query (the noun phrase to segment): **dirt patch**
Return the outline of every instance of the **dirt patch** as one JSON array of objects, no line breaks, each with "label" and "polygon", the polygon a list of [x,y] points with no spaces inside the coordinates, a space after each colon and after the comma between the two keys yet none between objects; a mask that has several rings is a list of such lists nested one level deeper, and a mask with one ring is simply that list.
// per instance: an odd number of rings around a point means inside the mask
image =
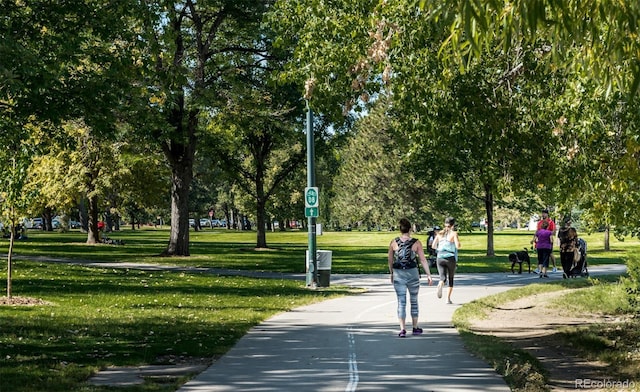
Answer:
[{"label": "dirt patch", "polygon": [[16,296],[8,297],[0,297],[0,305],[26,306],[45,305],[51,305],[51,303],[40,299],[27,297],[14,297]]},{"label": "dirt patch", "polygon": [[[571,291],[572,290],[540,294],[522,298],[499,307],[492,310],[486,319],[480,320],[472,320],[470,329],[476,333],[493,335],[504,339],[519,348],[527,351],[539,359],[549,374],[549,386],[552,391],[576,391],[585,380],[612,380],[611,374],[607,374],[607,365],[601,362],[589,361],[579,356],[576,350],[571,347],[562,337],[559,333],[566,327],[586,326],[596,324],[619,322],[616,318],[595,314],[587,314],[579,316],[572,315],[558,307],[549,305],[549,301]],[[590,391],[603,391],[606,389],[589,388]]]}]

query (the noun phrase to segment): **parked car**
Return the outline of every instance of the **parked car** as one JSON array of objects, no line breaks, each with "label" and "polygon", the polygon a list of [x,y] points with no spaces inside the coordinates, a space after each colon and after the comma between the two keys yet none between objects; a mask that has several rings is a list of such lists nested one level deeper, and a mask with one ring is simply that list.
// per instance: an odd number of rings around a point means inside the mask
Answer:
[{"label": "parked car", "polygon": [[193,219],[189,219],[189,226],[191,227],[195,227],[195,220]]},{"label": "parked car", "polygon": [[74,220],[68,219],[68,216],[63,215],[61,216],[57,216],[53,217],[51,222],[53,230],[54,229],[58,229],[63,227],[63,224],[66,224],[68,229],[77,229],[81,228],[81,226],[80,222]]},{"label": "parked car", "polygon": [[42,229],[44,224],[42,218],[32,218],[31,221],[31,228],[34,229]]},{"label": "parked car", "polygon": [[207,218],[201,218],[200,221],[200,227],[211,227],[211,221]]}]

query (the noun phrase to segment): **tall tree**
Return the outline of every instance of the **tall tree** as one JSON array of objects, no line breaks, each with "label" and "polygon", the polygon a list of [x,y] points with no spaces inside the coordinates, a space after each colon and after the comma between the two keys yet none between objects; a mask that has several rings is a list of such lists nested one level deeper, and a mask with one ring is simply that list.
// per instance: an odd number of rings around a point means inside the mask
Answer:
[{"label": "tall tree", "polygon": [[[449,84],[434,84],[434,94],[439,97],[426,107],[419,109],[418,114],[426,118],[425,127],[415,126],[417,139],[421,140],[421,152],[417,157],[424,168],[431,168],[431,177],[435,179],[442,178],[460,183],[462,194],[478,200],[483,204],[488,225],[487,236],[487,256],[494,256],[493,242],[494,212],[496,205],[506,206],[514,190],[522,198],[533,194],[526,189],[535,190],[538,183],[545,183],[547,176],[554,170],[555,164],[552,145],[549,141],[554,117],[559,112],[558,98],[563,92],[562,86],[565,80],[563,74],[545,72],[544,50],[535,46],[530,49],[513,50],[505,53],[499,50],[487,55],[483,61],[469,64],[465,73],[450,72],[453,76]],[[451,204],[457,200],[445,194]]]},{"label": "tall tree", "polygon": [[396,226],[400,218],[406,217],[412,220],[424,221],[429,200],[433,197],[433,192],[424,181],[418,180],[408,168],[407,159],[410,143],[399,128],[399,124],[390,116],[388,99],[380,98],[369,113],[355,123],[355,133],[351,140],[340,152],[341,165],[334,184],[335,194],[332,205],[332,217],[344,224],[362,223],[369,227],[381,227],[385,229]]},{"label": "tall tree", "polygon": [[[425,0],[420,2],[421,9],[431,11],[434,18],[450,17],[449,29],[450,35],[441,48],[442,58],[452,60],[463,66],[471,58],[483,57],[483,48],[498,37],[504,48],[525,46],[542,38],[546,39],[555,64],[583,77],[575,86],[576,98],[566,116],[559,116],[551,139],[561,147],[558,151],[558,170],[554,174],[556,187],[547,189],[561,196],[559,205],[563,213],[569,213],[572,206],[588,207],[585,216],[587,225],[610,226],[614,220],[622,232],[639,232],[629,226],[640,227],[640,220],[634,215],[640,160],[638,156],[638,131],[627,119],[636,115],[635,103],[640,85],[640,68],[638,30],[640,3],[631,1],[514,0],[509,2],[493,1],[445,1]],[[602,193],[609,194],[609,198],[601,198]]]},{"label": "tall tree", "polygon": [[[35,157],[29,171],[30,175],[25,190],[39,193],[40,197],[29,204],[32,211],[41,211],[45,209],[58,210],[68,210],[78,205],[80,199],[85,198],[88,203],[88,220],[87,243],[92,244],[100,241],[98,225],[106,208],[107,198],[110,194],[121,193],[131,184],[123,182],[131,179],[130,174],[135,167],[132,163],[123,161],[123,143],[110,143],[102,139],[89,127],[81,121],[72,121],[64,124],[63,128],[68,139],[67,143],[51,145],[49,152]],[[144,190],[151,191],[154,185],[153,176],[147,175],[148,183]],[[41,135],[40,141],[46,144],[50,143],[45,135]]]},{"label": "tall tree", "polygon": [[141,83],[140,97],[148,104],[145,115],[137,114],[140,123],[138,137],[160,146],[171,170],[171,229],[169,243],[163,254],[189,256],[189,193],[193,175],[194,157],[198,147],[201,132],[205,129],[202,118],[223,109],[227,96],[227,91],[237,83],[242,83],[242,74],[256,67],[262,67],[261,63],[268,55],[260,40],[260,24],[264,13],[272,1],[234,0],[224,0],[201,2],[188,0],[176,1],[143,2],[145,9],[141,25],[143,40],[149,45],[141,60],[149,67],[146,80]]},{"label": "tall tree", "polygon": [[103,213],[112,212],[130,216],[134,223],[136,217],[133,212],[164,205],[168,189],[166,168],[160,156],[149,150],[148,146],[121,141],[111,142],[99,139],[93,131],[80,121],[74,121],[63,124],[66,141],[52,142],[43,131],[34,133],[34,138],[49,149],[48,153],[35,156],[29,171],[29,181],[25,187],[26,191],[38,192],[39,196],[30,202],[29,209],[33,212],[47,209],[63,214],[73,210],[84,200],[88,201],[88,213],[92,224],[88,225],[87,243],[99,242],[98,230],[93,230],[93,223],[103,219]]},{"label": "tall tree", "polygon": [[233,96],[223,113],[218,115],[217,120],[221,129],[225,129],[226,141],[225,155],[223,160],[231,172],[236,174],[237,182],[252,198],[256,214],[256,248],[267,248],[266,236],[267,204],[269,200],[282,185],[287,177],[304,164],[303,134],[296,120],[301,117],[301,98],[293,85],[275,85],[269,82],[270,74],[260,72],[252,76],[252,89],[244,89]]},{"label": "tall tree", "polygon": [[567,112],[555,126],[553,130],[553,137],[558,147],[556,152],[560,170],[554,176],[558,181],[559,208],[561,213],[568,214],[575,210],[583,211],[579,216],[581,229],[587,231],[604,230],[604,247],[609,248],[609,236],[612,231],[618,235],[637,234],[640,226],[640,218],[634,205],[640,196],[640,143],[638,139],[640,132],[638,128],[640,112],[637,100],[628,101],[626,95],[621,93],[607,94],[594,83],[581,79],[572,90],[571,102],[573,110]]},{"label": "tall tree", "polygon": [[29,202],[33,196],[24,192],[24,185],[27,180],[28,174],[28,168],[31,161],[31,156],[33,149],[28,144],[17,141],[12,141],[8,138],[3,138],[2,142],[4,147],[0,154],[0,158],[4,164],[3,174],[0,178],[0,213],[4,222],[9,224],[8,229],[10,233],[9,248],[7,254],[7,297],[11,298],[13,294],[12,285],[13,263],[13,248],[19,226],[19,218],[26,209]]},{"label": "tall tree", "polygon": [[[127,45],[122,44],[133,41],[126,37],[127,14],[129,0],[88,0],[73,2],[55,2],[34,0],[29,2],[15,1],[3,2],[0,12],[0,65],[0,121],[2,145],[14,147],[15,151],[21,151],[30,138],[31,131],[45,124],[56,124],[64,119],[81,117],[99,129],[108,131],[113,105],[123,95],[122,91],[128,87],[126,72],[130,58]],[[18,176],[11,176],[11,197],[4,200],[14,201],[30,195],[26,194],[19,196],[24,190],[15,187],[25,185],[28,164],[34,155],[34,151],[0,162],[0,169],[4,172],[14,172]]]}]

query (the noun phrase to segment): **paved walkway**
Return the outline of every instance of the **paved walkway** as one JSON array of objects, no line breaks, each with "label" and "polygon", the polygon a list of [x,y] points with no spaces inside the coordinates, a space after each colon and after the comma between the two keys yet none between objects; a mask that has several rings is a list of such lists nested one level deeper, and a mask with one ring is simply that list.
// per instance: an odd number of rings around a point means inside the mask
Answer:
[{"label": "paved walkway", "polygon": [[[447,305],[443,299],[437,299],[435,286],[430,287],[423,283],[420,295],[421,324],[425,334],[402,339],[397,337],[396,298],[387,276],[375,275],[332,275],[331,284],[349,285],[368,288],[365,294],[334,299],[303,307],[275,316],[254,328],[224,356],[181,388],[179,392],[248,391],[385,391],[399,389],[406,391],[510,391],[503,379],[484,362],[470,355],[464,348],[460,337],[451,323],[451,317],[457,307],[470,301],[540,280],[537,275],[477,274],[459,274],[453,294],[453,305]],[[590,270],[591,274],[624,272],[624,266],[607,266]],[[551,274],[551,280],[562,279],[562,273]]]}]

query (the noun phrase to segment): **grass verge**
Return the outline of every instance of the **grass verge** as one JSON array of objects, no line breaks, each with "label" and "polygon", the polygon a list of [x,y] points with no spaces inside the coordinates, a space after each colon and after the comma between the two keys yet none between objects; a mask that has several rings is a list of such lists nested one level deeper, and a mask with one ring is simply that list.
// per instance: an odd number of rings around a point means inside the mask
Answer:
[{"label": "grass verge", "polygon": [[513,391],[548,391],[548,372],[539,360],[526,351],[516,347],[506,340],[492,335],[475,333],[470,328],[473,319],[483,319],[489,316],[492,309],[524,297],[542,293],[571,289],[570,293],[562,294],[547,305],[571,314],[580,315],[599,313],[614,316],[611,323],[592,325],[584,327],[568,327],[559,332],[559,341],[578,350],[581,356],[587,359],[606,363],[608,374],[614,380],[638,380],[640,372],[640,324],[633,317],[635,307],[629,305],[626,286],[615,276],[596,279],[573,279],[544,284],[535,284],[511,290],[465,304],[454,313],[453,322],[460,332],[466,347],[471,351],[486,361],[503,376]]}]

